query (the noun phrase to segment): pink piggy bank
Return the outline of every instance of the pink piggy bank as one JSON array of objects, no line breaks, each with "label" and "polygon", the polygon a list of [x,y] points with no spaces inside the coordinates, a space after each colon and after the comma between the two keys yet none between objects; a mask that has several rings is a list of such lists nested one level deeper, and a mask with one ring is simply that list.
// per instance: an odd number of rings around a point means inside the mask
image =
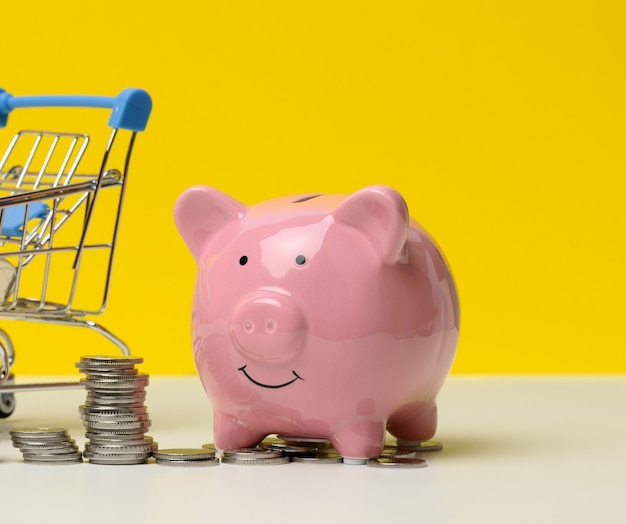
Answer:
[{"label": "pink piggy bank", "polygon": [[436,396],[449,372],[455,355],[459,326],[459,308],[454,282],[443,256],[428,234],[409,217],[405,201],[395,190],[382,186],[368,187],[348,196],[312,194],[278,198],[249,207],[210,187],[200,186],[186,190],[175,203],[175,224],[198,264],[192,316],[193,350],[198,373],[214,410],[214,440],[219,449],[250,447],[272,434],[329,439],[346,462],[358,463],[380,455],[388,432],[403,441],[424,441],[434,436],[437,423]]}]

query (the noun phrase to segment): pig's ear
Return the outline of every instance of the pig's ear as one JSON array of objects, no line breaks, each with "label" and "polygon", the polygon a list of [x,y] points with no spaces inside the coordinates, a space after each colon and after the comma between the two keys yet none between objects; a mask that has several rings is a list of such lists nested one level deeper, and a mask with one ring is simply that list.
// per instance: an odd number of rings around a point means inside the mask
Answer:
[{"label": "pig's ear", "polygon": [[373,245],[377,247],[386,263],[393,264],[403,256],[408,233],[409,221],[409,216],[406,204],[402,196],[393,189],[383,186],[371,186],[358,191],[349,196],[336,207],[332,213],[337,220],[345,222],[366,233]]},{"label": "pig's ear", "polygon": [[244,205],[218,190],[205,186],[196,186],[186,190],[176,201],[174,209],[174,218],[178,230],[195,259],[198,260],[207,241],[214,233],[233,220],[239,220],[244,216],[246,209]]}]

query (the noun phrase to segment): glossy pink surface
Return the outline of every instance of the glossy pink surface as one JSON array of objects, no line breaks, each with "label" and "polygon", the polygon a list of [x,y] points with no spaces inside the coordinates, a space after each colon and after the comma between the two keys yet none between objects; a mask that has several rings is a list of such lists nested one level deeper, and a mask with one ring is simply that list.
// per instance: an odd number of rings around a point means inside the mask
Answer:
[{"label": "glossy pink surface", "polygon": [[458,302],[454,283],[443,256],[425,231],[409,217],[403,197],[385,186],[368,187],[351,195],[303,195],[279,198],[248,207],[214,189],[200,185],[186,190],[175,205],[175,218],[178,229],[198,264],[192,319],[193,348],[197,370],[215,411],[214,438],[218,449],[252,446],[270,434],[329,438],[338,451],[346,457],[361,459],[378,456],[383,448],[386,430],[400,439],[414,441],[430,439],[437,425],[436,396],[447,376],[456,352],[459,323]]}]

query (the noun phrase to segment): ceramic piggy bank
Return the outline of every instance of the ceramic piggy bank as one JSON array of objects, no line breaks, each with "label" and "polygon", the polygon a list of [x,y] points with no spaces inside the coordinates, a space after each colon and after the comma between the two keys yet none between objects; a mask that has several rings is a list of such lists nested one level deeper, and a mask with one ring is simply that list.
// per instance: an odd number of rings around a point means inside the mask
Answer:
[{"label": "ceramic piggy bank", "polygon": [[459,325],[459,311],[454,282],[442,254],[426,232],[409,217],[405,201],[395,190],[382,186],[367,187],[348,196],[312,194],[284,197],[248,206],[210,187],[200,186],[185,190],[175,205],[175,224],[198,265],[192,316],[193,349],[197,371],[214,410],[214,441],[219,449],[251,447],[270,434],[329,439],[339,453],[354,463],[380,455],[388,432],[403,441],[423,441],[434,436],[437,422],[436,396],[447,376],[455,355]]}]

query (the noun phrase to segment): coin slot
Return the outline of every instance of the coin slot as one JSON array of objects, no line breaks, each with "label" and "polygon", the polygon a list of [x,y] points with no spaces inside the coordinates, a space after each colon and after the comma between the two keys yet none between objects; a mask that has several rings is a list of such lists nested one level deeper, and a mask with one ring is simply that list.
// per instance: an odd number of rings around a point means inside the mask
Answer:
[{"label": "coin slot", "polygon": [[292,201],[292,203],[300,203],[304,202],[323,196],[323,194],[316,194],[312,195],[309,195]]}]

